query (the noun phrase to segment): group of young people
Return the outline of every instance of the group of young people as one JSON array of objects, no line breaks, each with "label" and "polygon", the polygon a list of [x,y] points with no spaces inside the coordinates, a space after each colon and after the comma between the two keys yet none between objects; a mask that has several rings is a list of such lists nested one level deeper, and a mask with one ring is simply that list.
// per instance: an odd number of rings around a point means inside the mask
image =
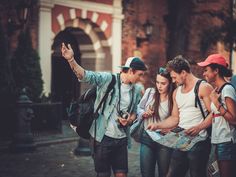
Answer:
[{"label": "group of young people", "polygon": [[[116,74],[116,83],[114,87],[103,107],[99,112],[99,116],[90,129],[91,138],[92,142],[96,141],[93,156],[96,172],[98,177],[107,177],[111,176],[111,169],[116,177],[126,177],[128,172],[128,151],[129,127],[135,119],[142,119],[144,122],[144,130],[141,137],[140,154],[140,163],[141,175],[144,177],[155,177],[156,164],[158,167],[158,177],[184,177],[189,169],[190,177],[203,177],[207,176],[207,167],[211,146],[214,146],[221,177],[232,177],[236,176],[235,170],[233,167],[236,161],[236,131],[235,127],[236,123],[236,95],[234,87],[228,84],[224,78],[232,76],[232,71],[228,69],[228,66],[224,57],[219,54],[212,54],[204,61],[197,64],[204,68],[203,75],[206,81],[202,82],[199,87],[198,94],[202,108],[202,112],[199,106],[195,106],[195,97],[194,88],[199,79],[191,71],[189,62],[183,56],[178,56],[168,62],[165,68],[160,68],[156,75],[155,82],[155,87],[146,89],[144,95],[141,94],[141,87],[136,84],[144,74],[147,69],[143,61],[137,57],[132,57],[128,58],[120,73]],[[77,64],[74,58],[74,53],[70,45],[63,44],[61,49],[62,55],[67,61],[80,82],[86,82],[97,86],[97,95],[95,103],[95,110],[102,98],[112,78],[111,73],[89,71]],[[189,151],[182,151],[178,149],[172,149],[156,142],[147,134],[146,130],[155,130],[160,129],[162,134],[167,134],[172,128],[181,127],[188,136],[201,136],[202,140],[194,145]],[[206,129],[212,125],[211,139]]]}]

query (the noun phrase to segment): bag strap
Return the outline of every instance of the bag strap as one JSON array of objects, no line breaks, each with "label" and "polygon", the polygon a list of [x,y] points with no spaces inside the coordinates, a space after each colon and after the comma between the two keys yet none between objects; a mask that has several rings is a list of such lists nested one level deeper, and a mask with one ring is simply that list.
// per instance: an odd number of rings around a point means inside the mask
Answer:
[{"label": "bag strap", "polygon": [[[234,89],[236,91],[235,87],[234,87],[231,83],[227,82],[222,85],[217,93],[220,94],[221,94],[221,93],[223,89],[226,85],[231,85]],[[218,99],[221,104],[222,99],[221,101],[221,97],[218,98]]]},{"label": "bag strap", "polygon": [[226,85],[231,85],[235,90],[235,88],[231,83],[227,82],[223,84],[220,88],[218,92],[219,93],[221,93],[223,89]]},{"label": "bag strap", "polygon": [[108,87],[105,94],[101,100],[98,106],[95,111],[95,113],[99,113],[98,112],[100,108],[107,98],[110,91],[113,89],[116,82],[115,75],[112,74],[112,79],[108,86]]},{"label": "bag strap", "polygon": [[[119,96],[118,103],[116,108],[119,115],[121,116],[120,113],[121,109],[120,111],[120,106],[121,102],[120,104],[121,100],[121,87],[120,72],[117,76],[118,80],[117,78],[118,82]],[[133,84],[131,91],[131,95],[130,96],[131,100],[128,107],[127,112],[130,113],[131,112],[132,104],[133,106],[134,93],[134,89],[135,89]]]},{"label": "bag strap", "polygon": [[201,79],[199,80],[198,80],[196,84],[194,89],[195,97],[195,107],[197,108],[199,106],[201,113],[204,119],[208,116],[206,115],[205,115],[201,102],[198,94],[199,90],[199,87],[202,81],[206,81],[202,79]]},{"label": "bag strap", "polygon": [[[101,100],[97,108],[96,109],[95,113],[94,113],[95,115],[98,114],[98,111],[107,98],[109,93],[113,88],[114,90],[114,86],[116,82],[116,80],[115,75],[111,74],[112,75],[112,79],[108,86],[108,87],[105,94]],[[96,150],[96,141],[97,127],[96,129],[97,125],[97,118],[99,117],[95,116],[93,118],[95,119],[94,128],[94,141],[93,146],[95,152]],[[103,108],[104,110],[104,107]]]},{"label": "bag strap", "polygon": [[152,89],[151,87],[148,93],[147,98],[145,105],[146,106],[149,98],[152,91]]}]

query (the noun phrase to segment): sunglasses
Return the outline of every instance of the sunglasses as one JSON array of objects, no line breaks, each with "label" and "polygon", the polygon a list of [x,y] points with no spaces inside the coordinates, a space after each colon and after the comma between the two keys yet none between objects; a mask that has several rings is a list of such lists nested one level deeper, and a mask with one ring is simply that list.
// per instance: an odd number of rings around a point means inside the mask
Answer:
[{"label": "sunglasses", "polygon": [[160,67],[159,70],[159,72],[157,73],[162,74],[167,74],[168,72],[166,68],[162,67]]}]

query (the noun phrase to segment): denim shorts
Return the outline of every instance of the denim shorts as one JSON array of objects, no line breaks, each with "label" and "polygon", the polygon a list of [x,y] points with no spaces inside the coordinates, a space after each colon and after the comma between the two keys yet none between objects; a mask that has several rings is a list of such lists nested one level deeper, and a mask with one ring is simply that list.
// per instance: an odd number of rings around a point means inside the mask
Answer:
[{"label": "denim shorts", "polygon": [[224,143],[217,144],[215,145],[216,147],[216,155],[218,160],[236,160],[236,143],[230,142],[226,142]]},{"label": "denim shorts", "polygon": [[97,176],[110,176],[111,172],[111,168],[112,169],[114,173],[127,173],[128,171],[128,155],[127,142],[127,138],[117,139],[112,138],[105,136],[104,137],[101,143],[96,143],[96,146],[94,154],[95,171],[97,172]]}]

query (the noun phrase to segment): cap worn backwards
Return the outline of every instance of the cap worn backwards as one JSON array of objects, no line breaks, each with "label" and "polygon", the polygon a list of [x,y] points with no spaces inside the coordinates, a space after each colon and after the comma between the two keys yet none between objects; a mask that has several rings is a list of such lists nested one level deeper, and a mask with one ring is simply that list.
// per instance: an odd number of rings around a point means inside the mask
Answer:
[{"label": "cap worn backwards", "polygon": [[144,63],[140,58],[136,57],[129,57],[126,62],[125,65],[121,66],[121,68],[131,68],[137,70],[141,70],[146,71],[147,69]]}]

